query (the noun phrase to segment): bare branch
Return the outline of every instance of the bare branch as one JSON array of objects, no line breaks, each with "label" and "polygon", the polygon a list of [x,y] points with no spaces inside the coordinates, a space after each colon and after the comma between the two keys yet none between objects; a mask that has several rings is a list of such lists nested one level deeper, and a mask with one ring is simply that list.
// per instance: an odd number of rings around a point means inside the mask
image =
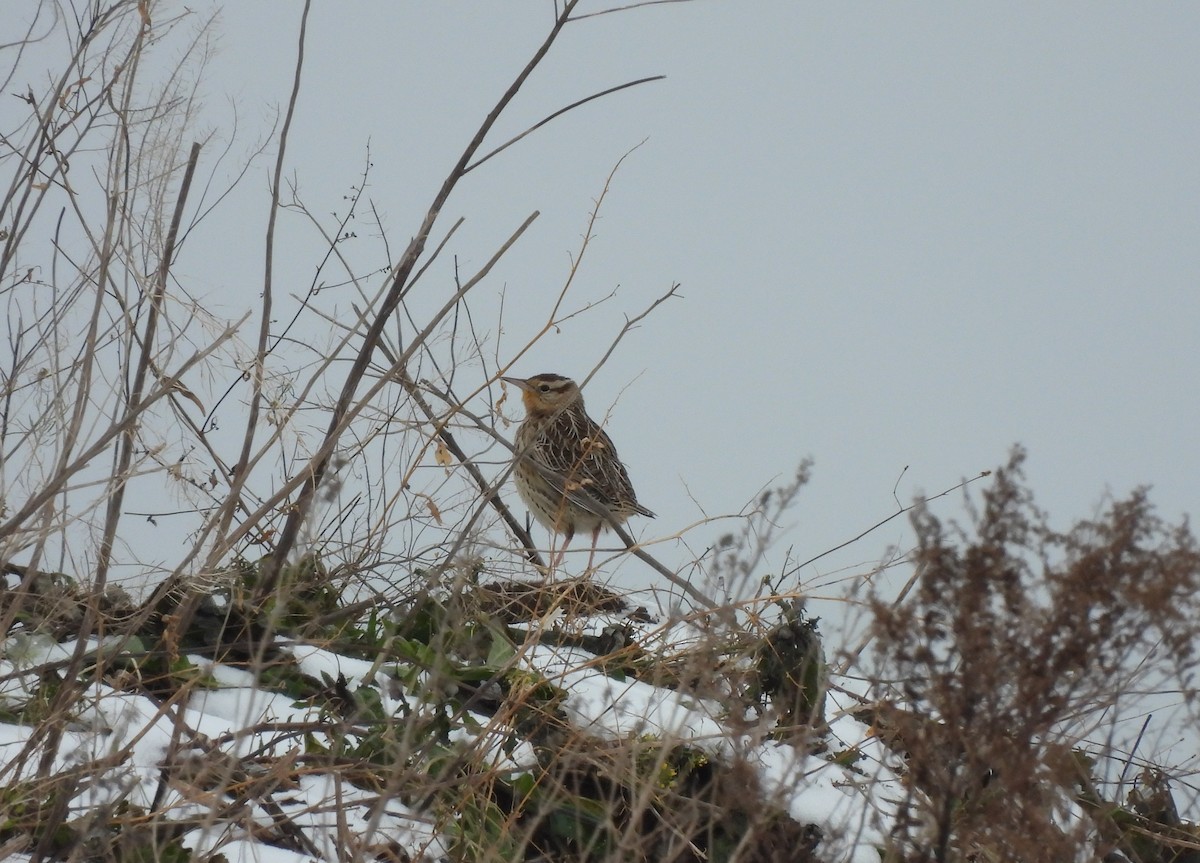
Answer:
[{"label": "bare branch", "polygon": [[[151,365],[154,342],[182,216],[200,153],[200,145],[193,142],[185,169],[174,212],[163,249],[147,316],[137,368],[126,408],[127,412],[136,410],[143,393],[147,372]],[[122,434],[117,464],[111,479],[115,486],[109,494],[104,531],[96,567],[95,582],[100,590],[105,583],[125,491],[125,478],[130,465],[135,440],[132,425]]]},{"label": "bare branch", "polygon": [[251,397],[241,452],[232,472],[230,492],[216,528],[218,536],[225,533],[241,498],[241,492],[248,475],[247,469],[261,407],[264,366],[268,350],[273,299],[273,275],[275,226],[280,204],[280,192],[286,148],[300,89],[308,18],[311,8],[311,0],[305,0],[297,44],[297,57],[294,71],[292,88],[282,129],[271,190],[271,200],[265,246],[264,280],[258,344],[251,379]]},{"label": "bare branch", "polygon": [[395,269],[391,285],[365,335],[362,346],[352,364],[331,416],[325,440],[321,446],[283,528],[263,580],[264,587],[269,591],[274,584],[274,577],[294,546],[316,490],[320,486],[328,466],[328,460],[343,429],[358,387],[380,340],[381,333],[401,299],[410,275],[423,252],[433,227],[451,193],[465,174],[468,164],[497,120],[556,41],[578,0],[572,0],[558,18],[542,44],[486,117],[441,186],[416,233]]},{"label": "bare branch", "polygon": [[666,75],[659,75],[639,79],[615,86],[589,96],[572,103],[554,112],[535,124],[485,155],[465,168],[464,174],[473,170],[498,154],[556,118],[591,101],[622,90],[643,84],[660,80],[665,80]]}]

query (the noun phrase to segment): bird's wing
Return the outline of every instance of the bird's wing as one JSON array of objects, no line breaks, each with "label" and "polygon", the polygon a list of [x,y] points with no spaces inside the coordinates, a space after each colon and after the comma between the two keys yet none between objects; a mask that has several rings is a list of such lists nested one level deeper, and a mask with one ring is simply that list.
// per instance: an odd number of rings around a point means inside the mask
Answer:
[{"label": "bird's wing", "polygon": [[627,507],[640,514],[653,517],[653,513],[637,503],[632,484],[609,436],[601,427],[581,412],[566,411],[555,419],[554,425],[539,436],[532,455],[539,468],[569,502],[600,517],[612,519],[614,510],[619,511]]}]

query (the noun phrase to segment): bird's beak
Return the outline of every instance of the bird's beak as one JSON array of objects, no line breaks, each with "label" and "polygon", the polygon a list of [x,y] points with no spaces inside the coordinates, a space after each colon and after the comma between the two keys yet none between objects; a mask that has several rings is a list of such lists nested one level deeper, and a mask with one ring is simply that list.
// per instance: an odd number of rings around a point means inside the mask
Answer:
[{"label": "bird's beak", "polygon": [[529,391],[530,388],[528,383],[523,379],[512,377],[501,377],[500,379],[517,387],[523,391]]}]

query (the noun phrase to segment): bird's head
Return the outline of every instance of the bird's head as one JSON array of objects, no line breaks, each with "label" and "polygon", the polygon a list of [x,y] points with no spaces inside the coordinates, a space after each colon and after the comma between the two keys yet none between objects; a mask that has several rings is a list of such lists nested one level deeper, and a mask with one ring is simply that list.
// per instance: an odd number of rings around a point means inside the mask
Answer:
[{"label": "bird's head", "polygon": [[552,373],[543,373],[527,378],[503,377],[501,379],[519,388],[522,393],[522,400],[528,415],[548,415],[562,410],[582,399],[581,391],[574,381],[566,377]]}]

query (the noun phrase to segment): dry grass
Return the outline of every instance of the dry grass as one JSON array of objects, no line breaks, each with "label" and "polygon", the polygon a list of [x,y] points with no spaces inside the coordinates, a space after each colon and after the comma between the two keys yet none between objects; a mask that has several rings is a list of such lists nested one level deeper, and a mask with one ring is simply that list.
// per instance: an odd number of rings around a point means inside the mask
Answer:
[{"label": "dry grass", "polygon": [[[873,715],[881,733],[906,756],[911,787],[909,820],[897,833],[897,860],[1069,860],[1104,851],[1093,824],[1070,816],[1082,806],[1102,821],[1119,809],[1119,801],[1095,799],[1098,773],[1122,762],[1113,709],[1149,683],[1176,691],[1189,716],[1195,716],[1195,692],[1191,690],[1200,626],[1200,552],[1186,525],[1169,527],[1156,518],[1143,491],[1112,503],[1100,518],[1079,523],[1063,534],[1050,529],[1020,481],[1023,453],[1018,450],[984,495],[970,532],[948,529],[928,510],[916,514],[918,584],[911,597],[897,604],[875,601],[877,674],[888,696]],[[1129,854],[1118,830],[1112,844]]]}]

